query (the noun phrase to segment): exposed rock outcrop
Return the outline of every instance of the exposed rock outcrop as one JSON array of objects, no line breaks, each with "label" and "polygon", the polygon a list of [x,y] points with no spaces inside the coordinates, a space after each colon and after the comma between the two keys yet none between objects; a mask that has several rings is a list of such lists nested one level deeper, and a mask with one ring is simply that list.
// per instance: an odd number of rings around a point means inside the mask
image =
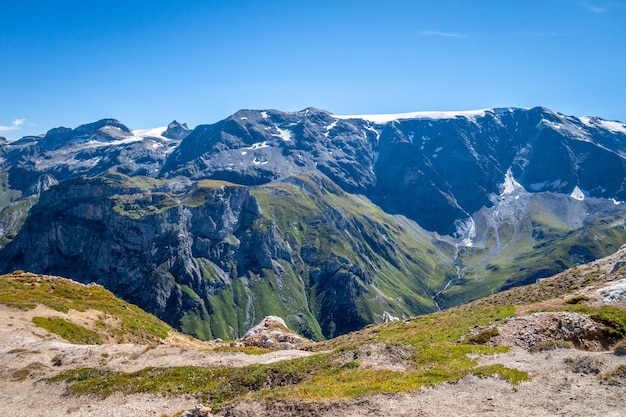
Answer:
[{"label": "exposed rock outcrop", "polygon": [[282,318],[274,316],[267,316],[258,324],[246,332],[241,341],[246,346],[256,346],[266,348],[282,350],[289,349],[302,349],[312,342],[300,336],[290,330],[285,322]]},{"label": "exposed rock outcrop", "polygon": [[[208,338],[214,336],[237,337],[239,329],[233,328],[233,334],[223,334],[211,328],[210,315],[223,291],[231,292],[234,279],[251,274],[281,273],[280,259],[288,259],[288,253],[276,236],[273,224],[264,221],[257,203],[247,187],[225,186],[199,188],[179,196],[130,186],[111,178],[68,180],[42,194],[38,204],[33,208],[21,232],[8,246],[0,258],[1,270],[23,269],[69,277],[80,282],[97,282],[128,301],[138,305],[179,328],[200,326],[197,336]],[[236,310],[236,301],[229,307]],[[232,325],[238,326],[238,320],[233,320]]]},{"label": "exposed rock outcrop", "polygon": [[519,346],[525,348],[529,348],[542,342],[555,341],[562,341],[571,342],[575,347],[588,350],[601,350],[607,348],[611,341],[606,326],[592,319],[588,316],[576,313],[562,312],[542,312],[524,316],[511,318],[505,323],[498,326],[498,335],[492,339],[492,343]]}]

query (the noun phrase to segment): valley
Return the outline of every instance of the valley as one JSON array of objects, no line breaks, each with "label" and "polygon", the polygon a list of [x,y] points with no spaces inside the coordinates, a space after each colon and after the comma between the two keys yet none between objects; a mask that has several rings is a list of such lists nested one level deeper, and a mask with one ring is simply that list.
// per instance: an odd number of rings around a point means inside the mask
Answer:
[{"label": "valley", "polygon": [[164,128],[133,130],[111,118],[73,128],[55,128],[46,133],[0,144],[0,270],[6,274],[16,270],[67,277],[80,282],[99,284],[186,333],[205,340],[238,338],[266,315],[279,315],[297,332],[317,342],[382,322],[384,311],[401,319],[449,308],[510,288],[530,284],[567,269],[614,253],[626,240],[626,126],[596,118],[576,118],[539,107],[530,109],[509,108],[453,113],[413,113],[379,116],[341,116],[311,107],[298,112],[242,110],[219,122],[190,129],[176,121]]}]

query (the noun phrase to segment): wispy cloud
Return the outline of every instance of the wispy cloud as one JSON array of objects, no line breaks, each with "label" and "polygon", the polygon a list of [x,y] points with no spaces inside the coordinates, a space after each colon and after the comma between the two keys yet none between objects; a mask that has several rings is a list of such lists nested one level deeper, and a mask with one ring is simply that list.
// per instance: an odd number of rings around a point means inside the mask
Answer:
[{"label": "wispy cloud", "polygon": [[0,125],[0,132],[5,131],[12,131],[21,129],[21,127],[24,123],[26,119],[22,118],[17,118],[19,119],[14,119],[11,124],[12,125],[6,126]]},{"label": "wispy cloud", "polygon": [[585,8],[587,10],[593,13],[604,13],[608,11],[608,8],[587,2],[580,2],[581,6]]},{"label": "wispy cloud", "polygon": [[421,31],[420,34],[424,36],[432,36],[450,38],[463,39],[467,37],[465,34],[452,32],[432,31]]}]

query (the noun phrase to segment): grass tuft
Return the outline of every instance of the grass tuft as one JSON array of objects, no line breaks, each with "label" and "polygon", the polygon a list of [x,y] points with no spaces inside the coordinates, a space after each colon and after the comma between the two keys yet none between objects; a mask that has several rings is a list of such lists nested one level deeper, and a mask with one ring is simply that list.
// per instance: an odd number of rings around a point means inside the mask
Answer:
[{"label": "grass tuft", "polygon": [[539,342],[529,348],[530,353],[537,353],[541,352],[554,350],[559,349],[573,349],[574,347],[573,343],[568,341],[560,340],[548,340]]},{"label": "grass tuft", "polygon": [[56,334],[71,343],[78,344],[101,344],[102,341],[98,333],[85,328],[79,325],[70,322],[61,318],[55,317],[34,317],[32,320],[34,324],[52,333]]},{"label": "grass tuft", "polygon": [[499,331],[498,331],[497,327],[492,327],[482,331],[475,335],[468,337],[464,342],[467,343],[477,345],[483,345],[487,343],[494,337],[499,335]]}]

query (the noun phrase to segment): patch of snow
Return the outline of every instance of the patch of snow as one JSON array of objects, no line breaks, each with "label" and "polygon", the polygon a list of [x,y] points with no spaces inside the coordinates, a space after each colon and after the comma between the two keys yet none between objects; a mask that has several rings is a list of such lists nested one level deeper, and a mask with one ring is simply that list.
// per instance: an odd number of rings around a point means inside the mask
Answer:
[{"label": "patch of snow", "polygon": [[154,137],[166,140],[169,140],[162,135],[167,129],[167,127],[157,127],[159,128],[132,130],[132,137],[137,138]]},{"label": "patch of snow", "polygon": [[594,143],[592,139],[587,132],[584,131],[578,124],[577,119],[570,117],[563,116],[559,114],[554,114],[559,117],[559,121],[555,122],[544,119],[542,119],[540,123],[548,127],[559,131],[560,134],[566,135],[575,140],[591,143]]},{"label": "patch of snow", "polygon": [[268,118],[268,115],[266,111],[262,111],[261,114],[262,118]]},{"label": "patch of snow", "polygon": [[325,127],[325,130],[328,131],[332,130],[336,125],[337,123],[337,121],[333,121],[333,122]]},{"label": "patch of snow", "polygon": [[622,204],[622,202],[617,200],[613,198],[609,199],[615,204],[613,205],[618,205]]},{"label": "patch of snow", "polygon": [[626,134],[626,125],[620,122],[616,121],[611,121],[605,120],[595,117],[585,116],[578,118],[582,123],[590,127],[596,128],[600,127],[610,131],[614,133],[619,133]]},{"label": "patch of snow", "polygon": [[243,156],[245,156],[247,153],[247,151],[242,151],[241,154]]},{"label": "patch of snow", "polygon": [[269,161],[266,160],[264,161],[259,160],[256,156],[253,161],[254,164],[257,165],[264,165],[268,163]]},{"label": "patch of snow", "polygon": [[241,119],[239,120],[248,120],[248,118],[244,116],[239,118]]},{"label": "patch of snow", "polygon": [[100,162],[102,158],[100,157],[96,157],[86,160],[80,162],[81,164],[82,165],[88,167],[94,167]]},{"label": "patch of snow", "polygon": [[250,150],[254,150],[271,147],[268,145],[267,141],[264,141],[262,142],[255,143],[249,147],[242,148],[245,149]]},{"label": "patch of snow", "polygon": [[158,142],[154,142],[148,147],[155,150],[163,146],[164,146],[163,143]]},{"label": "patch of snow", "polygon": [[585,199],[585,194],[577,185],[569,196],[577,200],[581,201]]},{"label": "patch of snow", "polygon": [[457,230],[455,234],[461,239],[463,246],[468,247],[473,247],[473,240],[476,236],[476,225],[474,220],[471,216],[464,220],[456,220]]},{"label": "patch of snow", "polygon": [[[373,132],[376,136],[376,140],[378,141],[380,137],[380,132],[375,129],[372,127],[368,125],[363,129]],[[364,135],[366,138],[366,135],[364,131]]]},{"label": "patch of snow", "polygon": [[622,279],[612,282],[607,286],[603,288],[598,290],[598,292],[604,299],[605,303],[615,303],[623,299],[626,295],[626,279]]},{"label": "patch of snow", "polygon": [[543,119],[539,122],[547,125],[548,125],[558,130],[559,129],[561,129],[562,125],[563,124],[554,122],[544,119]]},{"label": "patch of snow", "polygon": [[358,115],[334,115],[332,116],[338,119],[360,119],[376,123],[382,124],[400,120],[411,119],[429,119],[433,120],[446,119],[450,119],[460,117],[464,117],[469,119],[473,119],[484,116],[488,110],[483,108],[483,110],[461,111],[438,111],[415,112],[391,114],[380,114]]},{"label": "patch of snow", "polygon": [[515,190],[522,189],[523,191],[523,186],[514,179],[513,177],[511,168],[509,168],[506,173],[505,176],[504,182],[502,186],[503,190],[501,195],[506,195],[514,193]]},{"label": "patch of snow", "polygon": [[292,135],[290,130],[286,129],[282,129],[278,127],[276,127],[279,133],[277,134],[272,134],[272,136],[275,136],[280,138],[284,141],[287,142],[291,141]]},{"label": "patch of snow", "polygon": [[131,130],[131,135],[114,141],[115,142],[103,142],[95,140],[89,140],[83,143],[79,146],[86,148],[95,148],[107,146],[114,144],[118,145],[122,144],[126,144],[143,141],[145,138],[150,137],[156,138],[168,142],[173,142],[174,140],[167,138],[161,135],[168,129],[165,127],[160,127],[156,128]]},{"label": "patch of snow", "polygon": [[604,128],[612,132],[617,133],[621,133],[626,134],[626,126],[622,123],[615,121],[600,120],[600,125]]}]

